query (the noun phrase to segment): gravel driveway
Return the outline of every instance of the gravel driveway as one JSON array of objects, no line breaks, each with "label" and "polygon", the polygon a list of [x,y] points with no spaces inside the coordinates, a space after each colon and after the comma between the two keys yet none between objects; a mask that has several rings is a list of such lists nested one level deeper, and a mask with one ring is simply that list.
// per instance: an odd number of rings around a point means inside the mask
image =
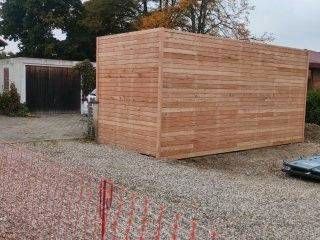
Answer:
[{"label": "gravel driveway", "polygon": [[85,130],[85,122],[83,117],[79,114],[59,114],[57,115],[41,115],[37,117],[20,118],[6,117],[0,115],[0,140],[7,142],[27,142],[36,141],[51,140],[74,139],[83,138]]},{"label": "gravel driveway", "polygon": [[312,142],[225,154],[181,161],[171,161],[159,160],[110,146],[103,146],[88,142],[70,141],[56,141],[48,142],[28,143],[28,147],[34,150],[40,151],[51,156],[54,161],[58,161],[72,167],[80,167],[92,174],[111,178],[125,185],[129,188],[148,195],[157,200],[174,206],[179,210],[189,213],[197,217],[200,221],[213,223],[221,239],[320,239],[320,187],[319,183],[296,179],[283,175],[279,170],[283,160],[296,158],[303,155],[311,155],[320,152],[320,143]]}]

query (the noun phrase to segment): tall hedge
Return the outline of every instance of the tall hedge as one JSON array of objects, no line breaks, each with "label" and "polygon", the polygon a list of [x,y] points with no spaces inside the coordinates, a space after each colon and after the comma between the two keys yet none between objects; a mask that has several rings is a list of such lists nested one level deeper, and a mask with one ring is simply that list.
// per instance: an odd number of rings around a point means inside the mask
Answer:
[{"label": "tall hedge", "polygon": [[307,97],[306,116],[306,122],[309,123],[313,123],[319,125],[320,125],[320,91],[318,90],[310,90],[308,93]]},{"label": "tall hedge", "polygon": [[76,70],[78,70],[81,76],[81,88],[83,96],[84,97],[85,97],[93,91],[96,87],[96,71],[90,60],[87,59],[77,64],[74,68]]}]

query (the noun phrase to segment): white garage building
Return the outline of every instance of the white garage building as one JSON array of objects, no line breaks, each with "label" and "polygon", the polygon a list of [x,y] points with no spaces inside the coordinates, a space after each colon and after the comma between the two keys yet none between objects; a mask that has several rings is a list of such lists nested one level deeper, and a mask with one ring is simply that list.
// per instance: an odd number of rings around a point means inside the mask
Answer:
[{"label": "white garage building", "polygon": [[0,93],[6,90],[8,90],[11,83],[15,84],[21,97],[21,102],[26,104],[31,111],[80,111],[80,99],[81,95],[80,90],[81,78],[78,72],[72,68],[79,62],[75,61],[55,60],[45,59],[25,58],[19,57],[17,58],[4,59],[0,60]]}]

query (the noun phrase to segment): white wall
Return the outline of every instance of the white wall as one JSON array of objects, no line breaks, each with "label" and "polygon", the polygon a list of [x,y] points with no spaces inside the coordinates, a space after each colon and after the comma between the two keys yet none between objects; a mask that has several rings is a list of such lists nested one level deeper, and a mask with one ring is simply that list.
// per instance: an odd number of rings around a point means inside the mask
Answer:
[{"label": "white wall", "polygon": [[[23,67],[21,63],[16,60],[18,59],[3,59],[5,60],[0,60],[0,92],[2,93],[4,89],[4,68],[8,68],[9,70],[9,84],[14,83],[17,88],[18,91],[21,96],[23,95],[25,99],[25,91],[23,91],[22,86],[21,77],[23,74]],[[25,101],[24,99],[23,103]]]}]

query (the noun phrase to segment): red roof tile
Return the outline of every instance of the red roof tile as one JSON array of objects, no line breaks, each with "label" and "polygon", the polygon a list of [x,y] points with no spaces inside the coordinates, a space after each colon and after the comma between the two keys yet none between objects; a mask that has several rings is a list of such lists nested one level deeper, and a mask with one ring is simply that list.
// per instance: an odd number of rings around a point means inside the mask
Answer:
[{"label": "red roof tile", "polygon": [[320,68],[320,52],[318,52],[310,51],[309,54],[310,54],[310,58],[309,62],[310,68]]},{"label": "red roof tile", "polygon": [[310,63],[320,63],[320,52],[318,52],[310,51]]}]

